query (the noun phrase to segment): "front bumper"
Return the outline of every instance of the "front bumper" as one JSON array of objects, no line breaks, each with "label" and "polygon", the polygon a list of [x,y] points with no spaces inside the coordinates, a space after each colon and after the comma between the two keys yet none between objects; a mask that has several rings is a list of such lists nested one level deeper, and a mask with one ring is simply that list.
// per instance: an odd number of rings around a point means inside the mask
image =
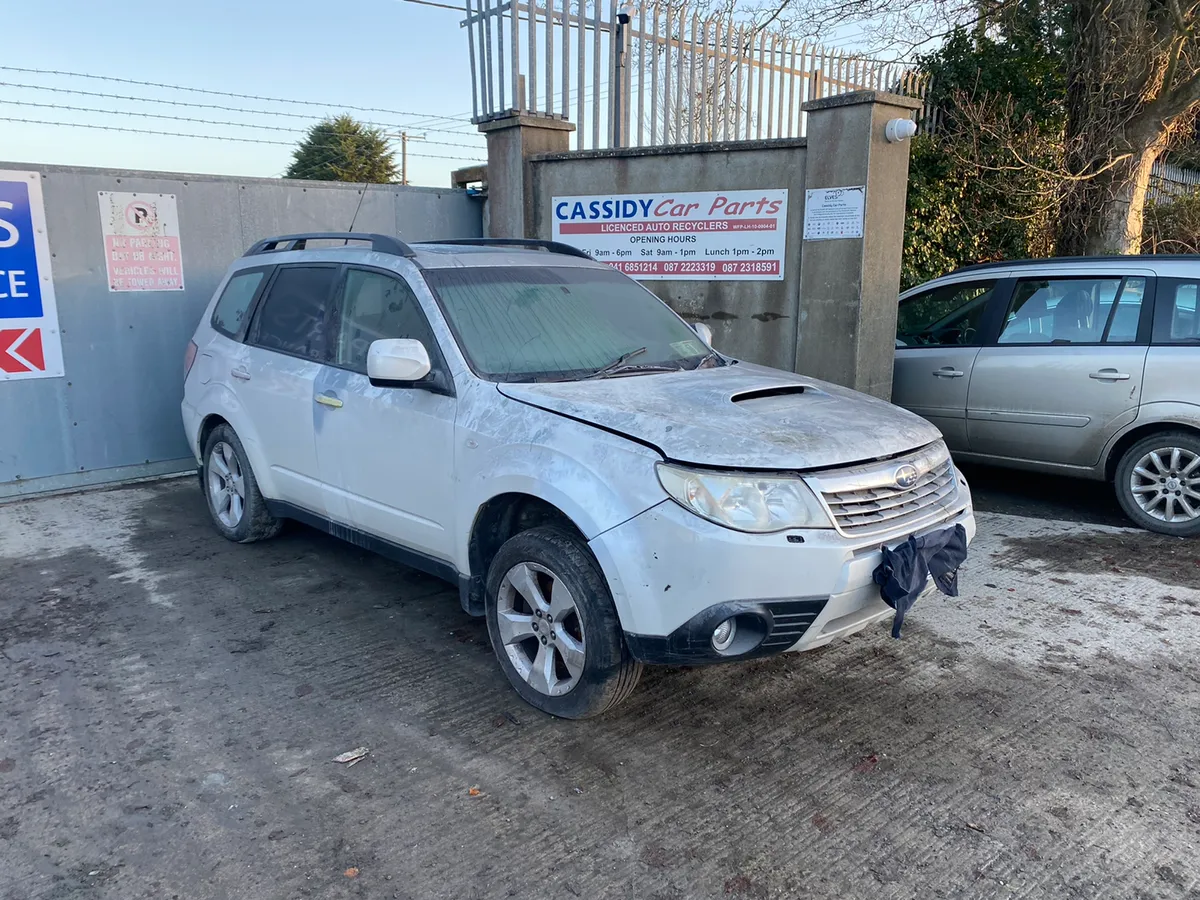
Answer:
[{"label": "front bumper", "polygon": [[[872,574],[882,559],[881,546],[900,543],[910,535],[963,524],[970,542],[976,531],[968,488],[960,483],[960,507],[938,521],[869,538],[848,538],[831,529],[794,531],[767,535],[744,534],[707,522],[668,500],[593,539],[590,545],[606,574],[631,654],[647,663],[690,664],[731,661],[782,652],[812,649],[861,630],[894,614],[881,598]],[[709,639],[718,622],[737,616],[738,626],[762,641],[737,643],[723,654],[713,649]]]}]

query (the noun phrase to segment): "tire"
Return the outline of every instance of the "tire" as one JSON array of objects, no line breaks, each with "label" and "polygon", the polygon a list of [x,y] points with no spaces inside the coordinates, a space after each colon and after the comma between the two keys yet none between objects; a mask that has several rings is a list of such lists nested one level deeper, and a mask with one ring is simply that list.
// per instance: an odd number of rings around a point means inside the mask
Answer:
[{"label": "tire", "polygon": [[282,529],[283,521],[271,515],[262,496],[242,444],[233,429],[226,423],[213,428],[205,443],[201,476],[201,482],[211,519],[218,532],[228,540],[240,543],[249,543],[274,537]]},{"label": "tire", "polygon": [[486,619],[492,646],[501,667],[516,691],[531,705],[556,717],[577,719],[599,715],[627,698],[638,684],[643,665],[630,656],[606,580],[595,558],[582,540],[559,528],[539,527],[515,535],[500,548],[488,571],[486,598]]},{"label": "tire", "polygon": [[1142,439],[1126,450],[1117,467],[1114,482],[1117,497],[1126,515],[1139,526],[1148,530],[1173,536],[1190,537],[1200,534],[1200,437],[1183,431],[1165,431]]}]

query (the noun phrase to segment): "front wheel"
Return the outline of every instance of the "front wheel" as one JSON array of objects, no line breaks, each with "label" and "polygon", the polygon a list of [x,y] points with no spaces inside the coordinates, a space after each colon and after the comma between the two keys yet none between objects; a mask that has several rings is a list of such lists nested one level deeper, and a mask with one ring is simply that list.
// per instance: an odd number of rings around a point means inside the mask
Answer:
[{"label": "front wheel", "polygon": [[1139,526],[1163,534],[1188,537],[1200,534],[1200,438],[1185,432],[1164,432],[1140,440],[1126,451],[1117,467],[1114,485],[1118,499],[1125,513]]},{"label": "front wheel", "polygon": [[540,527],[516,535],[502,546],[489,568],[486,599],[486,613],[489,636],[499,663],[514,688],[528,703],[549,714],[565,718],[582,718],[598,715],[630,696],[640,677],[643,666],[630,656],[605,577],[591,552],[581,540],[558,528]]}]

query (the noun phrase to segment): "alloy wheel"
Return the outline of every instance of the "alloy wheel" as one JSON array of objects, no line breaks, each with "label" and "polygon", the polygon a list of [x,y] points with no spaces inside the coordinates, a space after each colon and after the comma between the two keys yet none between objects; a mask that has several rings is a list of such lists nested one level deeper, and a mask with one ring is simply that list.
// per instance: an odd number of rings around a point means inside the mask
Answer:
[{"label": "alloy wheel", "polygon": [[1168,523],[1190,522],[1200,518],[1200,455],[1181,447],[1168,447],[1150,451],[1140,459],[1131,472],[1129,488],[1135,501],[1142,511],[1153,518]]},{"label": "alloy wheel", "polygon": [[208,492],[211,506],[216,516],[222,524],[231,529],[236,528],[243,518],[245,504],[245,483],[236,452],[230,444],[222,441],[213,445],[209,458],[208,477]]},{"label": "alloy wheel", "polygon": [[560,696],[570,691],[581,678],[585,661],[585,641],[582,623],[576,603],[569,589],[554,573],[543,565],[523,561],[512,567],[502,579],[497,598],[497,622],[500,639],[509,660],[520,677],[539,693],[549,696]]}]

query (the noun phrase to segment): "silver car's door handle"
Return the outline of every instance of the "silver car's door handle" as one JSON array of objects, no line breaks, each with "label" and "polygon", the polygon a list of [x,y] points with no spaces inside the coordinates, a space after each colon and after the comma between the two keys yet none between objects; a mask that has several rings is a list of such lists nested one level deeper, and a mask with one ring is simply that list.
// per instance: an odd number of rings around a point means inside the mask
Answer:
[{"label": "silver car's door handle", "polygon": [[232,369],[230,374],[235,378],[240,380],[247,381],[251,378],[250,373],[244,368],[238,367],[233,369]]},{"label": "silver car's door handle", "polygon": [[315,398],[316,402],[325,406],[336,409],[343,407],[343,401],[333,396],[326,394],[318,394]]},{"label": "silver car's door handle", "polygon": [[1118,372],[1116,369],[1106,368],[1090,374],[1089,377],[1096,380],[1109,381],[1125,381],[1131,378],[1130,374]]},{"label": "silver car's door handle", "polygon": [[963,371],[947,366],[934,371],[932,374],[937,377],[952,378],[956,378],[963,377],[965,373]]}]

